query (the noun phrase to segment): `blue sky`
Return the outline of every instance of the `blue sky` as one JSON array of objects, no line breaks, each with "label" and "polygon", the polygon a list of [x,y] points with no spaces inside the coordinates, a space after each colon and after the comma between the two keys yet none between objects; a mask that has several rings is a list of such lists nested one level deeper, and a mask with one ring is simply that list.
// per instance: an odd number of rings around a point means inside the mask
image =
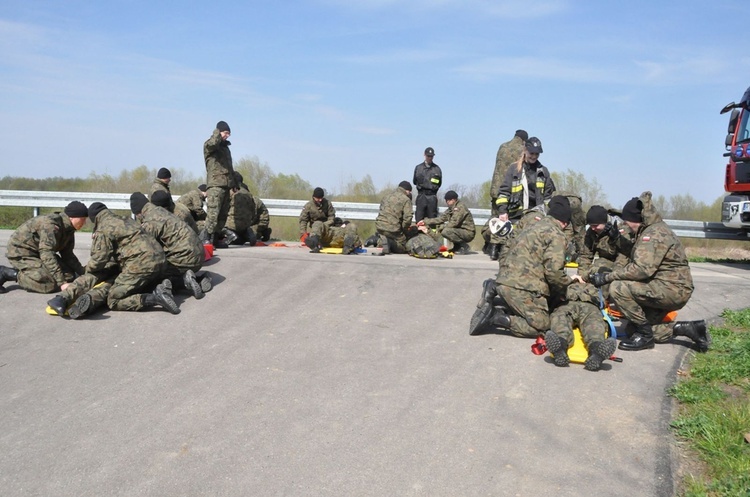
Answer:
[{"label": "blue sky", "polygon": [[668,196],[687,192],[708,204],[722,194],[727,116],[717,113],[727,102],[739,99],[750,83],[750,39],[746,0],[624,2],[557,0],[518,1],[460,0],[309,0],[266,2],[119,1],[6,2],[0,13],[0,174],[33,177],[86,176],[91,172],[114,174],[138,166],[182,168],[198,176],[205,174],[201,148],[219,119],[231,125],[233,157],[257,156],[277,173],[296,174],[332,192],[369,173],[377,186],[409,179],[426,146],[433,146],[446,183],[478,184],[491,178],[496,149],[520,127],[543,140],[542,162],[553,171],[573,169],[599,181],[614,206],[647,189]]}]

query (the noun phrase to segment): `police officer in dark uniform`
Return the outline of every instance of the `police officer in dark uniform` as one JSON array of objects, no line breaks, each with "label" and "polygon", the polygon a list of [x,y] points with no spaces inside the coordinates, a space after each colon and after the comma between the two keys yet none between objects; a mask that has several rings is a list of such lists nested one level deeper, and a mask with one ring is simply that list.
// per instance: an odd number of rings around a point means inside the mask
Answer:
[{"label": "police officer in dark uniform", "polygon": [[415,221],[418,222],[425,218],[434,218],[438,216],[438,199],[436,195],[442,183],[442,172],[439,166],[432,161],[435,154],[433,147],[427,147],[424,152],[425,161],[416,166],[414,172],[413,182],[418,192],[416,202]]}]

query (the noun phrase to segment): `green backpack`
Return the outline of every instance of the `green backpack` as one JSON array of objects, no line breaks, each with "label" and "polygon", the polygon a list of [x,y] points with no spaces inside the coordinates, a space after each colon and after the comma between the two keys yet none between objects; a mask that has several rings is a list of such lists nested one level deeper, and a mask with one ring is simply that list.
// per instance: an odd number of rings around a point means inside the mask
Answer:
[{"label": "green backpack", "polygon": [[414,257],[425,259],[432,259],[437,258],[440,250],[440,244],[427,234],[421,233],[419,235],[415,236],[407,241],[406,246],[408,254]]}]

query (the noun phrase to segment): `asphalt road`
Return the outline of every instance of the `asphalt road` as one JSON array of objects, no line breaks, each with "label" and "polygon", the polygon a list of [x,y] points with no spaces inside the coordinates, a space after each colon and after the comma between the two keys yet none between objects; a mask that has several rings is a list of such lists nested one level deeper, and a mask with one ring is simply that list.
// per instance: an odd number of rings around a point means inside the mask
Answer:
[{"label": "asphalt road", "polygon": [[[45,314],[47,295],[28,294],[10,283],[0,299],[0,495],[7,496],[451,496],[670,496],[674,489],[675,442],[667,429],[673,404],[665,394],[689,349],[680,341],[635,353],[619,352],[623,363],[606,363],[603,371],[590,373],[578,365],[557,369],[547,357],[530,353],[531,341],[498,334],[469,337],[467,329],[484,278],[493,276],[497,265],[481,254],[424,261],[399,255],[385,257],[310,254],[306,249],[291,247],[237,247],[222,251],[206,266],[218,284],[202,301],[180,298],[182,313],[176,316],[157,310],[139,313],[107,312],[78,322]],[[725,308],[743,308],[750,299],[749,266],[693,264],[696,291],[680,319],[713,318]],[[79,235],[78,251],[83,263],[88,259],[89,235]],[[0,254],[4,254],[9,231],[0,231]]]}]

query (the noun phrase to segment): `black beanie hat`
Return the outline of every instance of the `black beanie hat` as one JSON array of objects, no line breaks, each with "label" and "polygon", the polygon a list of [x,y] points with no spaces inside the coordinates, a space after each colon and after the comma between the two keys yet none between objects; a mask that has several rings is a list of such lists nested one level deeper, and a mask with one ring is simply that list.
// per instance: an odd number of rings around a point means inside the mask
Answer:
[{"label": "black beanie hat", "polygon": [[234,174],[235,182],[239,184],[238,185],[243,183],[244,179],[242,175],[242,174],[237,171],[234,171],[233,176]]},{"label": "black beanie hat", "polygon": [[90,220],[94,223],[98,214],[103,210],[108,209],[106,205],[100,202],[94,202],[89,206],[88,211],[88,215]]},{"label": "black beanie hat", "polygon": [[231,131],[229,125],[224,121],[219,121],[216,125],[216,129],[217,129],[221,132],[226,131],[231,133]]},{"label": "black beanie hat", "polygon": [[515,132],[515,137],[519,137],[520,138],[525,142],[529,139],[528,134],[525,130],[520,129]]},{"label": "black beanie hat", "polygon": [[548,205],[548,214],[559,221],[567,223],[570,223],[571,219],[571,212],[570,203],[567,197],[558,195],[558,196],[553,196]]},{"label": "black beanie hat", "polygon": [[450,190],[445,194],[444,198],[446,201],[449,200],[457,200],[458,198],[458,193],[452,190]]},{"label": "black beanie hat", "polygon": [[167,179],[172,177],[171,173],[169,169],[163,167],[158,170],[157,174],[157,178],[160,179]]},{"label": "black beanie hat", "polygon": [[167,208],[171,205],[172,201],[171,195],[167,192],[159,190],[153,193],[150,200],[152,204],[162,207]]},{"label": "black beanie hat", "polygon": [[405,181],[400,182],[398,186],[407,191],[412,191],[412,186],[409,182],[404,180]]},{"label": "black beanie hat", "polygon": [[132,214],[140,214],[144,206],[148,203],[148,199],[143,193],[139,192],[133,192],[130,197],[130,206]]},{"label": "black beanie hat", "polygon": [[316,187],[313,192],[312,196],[315,198],[324,198],[325,194],[323,189],[320,187]]},{"label": "black beanie hat", "polygon": [[622,211],[621,218],[625,221],[635,222],[639,223],[643,221],[642,213],[643,205],[638,197],[633,197],[624,206]]},{"label": "black beanie hat", "polygon": [[207,190],[207,186],[206,184],[202,184],[198,186],[198,189],[203,192],[206,192]]},{"label": "black beanie hat", "polygon": [[586,220],[587,224],[592,225],[606,224],[608,220],[608,215],[607,210],[603,207],[599,205],[593,205],[588,211],[586,215]]},{"label": "black beanie hat", "polygon": [[83,218],[88,217],[88,210],[86,206],[82,202],[78,201],[72,201],[65,207],[64,212],[68,217],[75,218]]}]

